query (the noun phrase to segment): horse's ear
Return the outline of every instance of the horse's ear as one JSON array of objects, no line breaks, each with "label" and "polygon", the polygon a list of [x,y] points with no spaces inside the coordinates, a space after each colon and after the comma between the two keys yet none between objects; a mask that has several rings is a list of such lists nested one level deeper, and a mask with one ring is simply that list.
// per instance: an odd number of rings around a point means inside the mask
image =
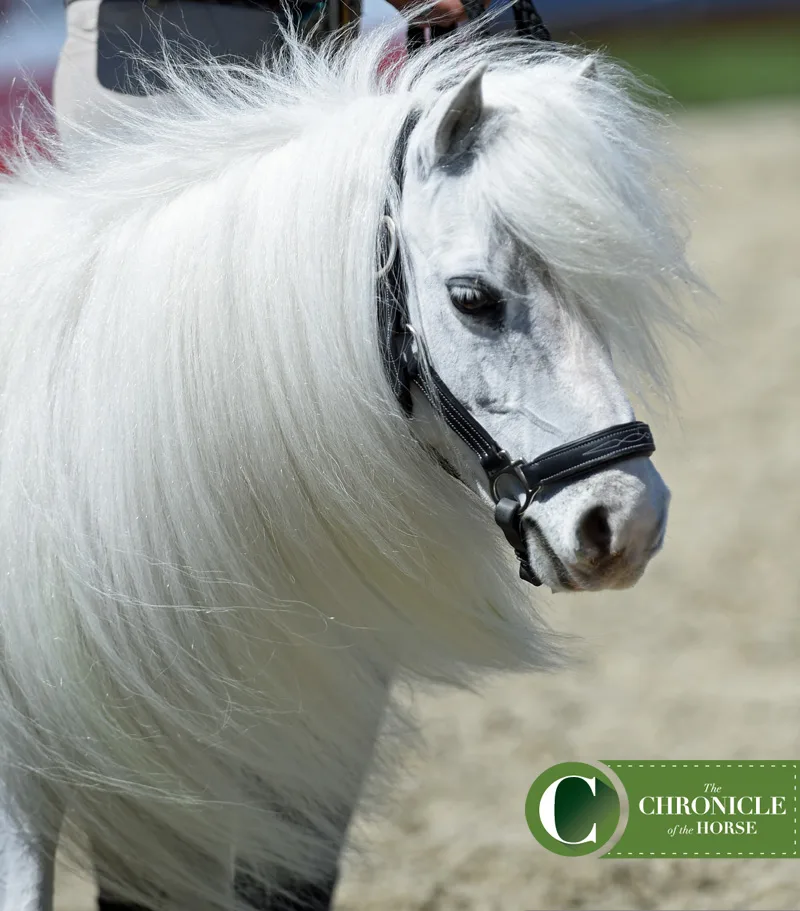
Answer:
[{"label": "horse's ear", "polygon": [[423,163],[430,169],[435,165],[463,154],[469,149],[477,137],[478,129],[484,113],[482,82],[486,69],[486,64],[480,64],[473,69],[461,83],[443,95],[427,115],[420,147]]}]

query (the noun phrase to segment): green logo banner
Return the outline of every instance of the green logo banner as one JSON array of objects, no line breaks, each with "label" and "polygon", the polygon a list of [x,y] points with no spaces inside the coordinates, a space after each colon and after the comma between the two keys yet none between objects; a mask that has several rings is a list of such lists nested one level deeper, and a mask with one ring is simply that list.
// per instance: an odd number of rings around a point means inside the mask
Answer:
[{"label": "green logo banner", "polygon": [[597,855],[609,858],[798,858],[798,777],[800,762],[637,762],[610,760],[596,763],[562,763],[546,770],[533,784],[526,799],[525,816],[532,834],[546,849],[565,856]]},{"label": "green logo banner", "polygon": [[526,801],[525,814],[530,830],[539,843],[554,853],[566,856],[581,856],[597,853],[599,848],[608,843],[614,835],[620,819],[620,799],[617,789],[607,773],[585,763],[561,763],[547,770],[537,778],[530,790]]}]

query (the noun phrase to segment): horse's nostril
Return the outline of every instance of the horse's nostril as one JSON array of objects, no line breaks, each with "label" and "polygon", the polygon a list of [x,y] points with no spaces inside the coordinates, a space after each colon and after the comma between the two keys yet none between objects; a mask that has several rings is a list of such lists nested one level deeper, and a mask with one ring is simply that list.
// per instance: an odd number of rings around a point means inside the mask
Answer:
[{"label": "horse's nostril", "polygon": [[612,537],[612,533],[609,521],[608,510],[603,506],[596,506],[586,512],[579,523],[577,534],[580,552],[589,559],[601,559],[606,557],[610,554]]}]

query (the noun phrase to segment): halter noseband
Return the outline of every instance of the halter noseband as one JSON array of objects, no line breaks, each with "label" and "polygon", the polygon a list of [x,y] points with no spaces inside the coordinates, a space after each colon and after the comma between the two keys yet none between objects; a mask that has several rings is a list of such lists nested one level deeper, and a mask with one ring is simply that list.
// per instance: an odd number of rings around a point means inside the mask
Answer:
[{"label": "halter noseband", "polygon": [[[396,397],[409,417],[413,409],[411,385],[416,385],[447,425],[477,457],[487,478],[489,490],[495,503],[495,519],[518,558],[520,578],[534,585],[542,585],[531,566],[522,527],[522,514],[544,488],[571,482],[633,457],[653,455],[655,445],[650,427],[640,420],[614,425],[549,450],[531,461],[516,459],[503,449],[450,390],[436,370],[411,322],[408,304],[408,289],[396,227],[388,202],[384,219],[388,249],[377,277],[378,321],[384,366]],[[400,196],[403,190],[406,154],[410,136],[420,117],[416,110],[408,116],[398,136],[393,155],[393,176]],[[550,37],[529,0],[522,0],[522,7],[532,10],[525,24],[530,35],[540,39]],[[517,28],[521,33],[520,16],[517,12]]]}]

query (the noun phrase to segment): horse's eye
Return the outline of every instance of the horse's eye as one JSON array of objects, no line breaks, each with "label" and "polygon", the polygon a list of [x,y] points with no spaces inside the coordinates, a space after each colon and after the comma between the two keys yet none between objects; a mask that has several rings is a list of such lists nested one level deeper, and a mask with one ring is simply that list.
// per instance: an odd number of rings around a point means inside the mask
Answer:
[{"label": "horse's eye", "polygon": [[496,319],[500,314],[503,302],[499,295],[478,279],[458,278],[446,282],[451,301],[456,309],[465,314],[472,316],[490,316]]}]

